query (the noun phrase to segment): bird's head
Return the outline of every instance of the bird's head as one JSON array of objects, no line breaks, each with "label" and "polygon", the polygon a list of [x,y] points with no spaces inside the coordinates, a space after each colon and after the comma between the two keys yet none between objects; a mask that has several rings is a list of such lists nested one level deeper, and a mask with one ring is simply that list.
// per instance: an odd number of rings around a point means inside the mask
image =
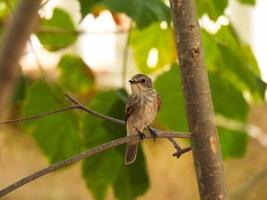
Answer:
[{"label": "bird's head", "polygon": [[131,85],[132,92],[135,94],[138,94],[143,92],[149,89],[152,89],[153,88],[152,83],[152,79],[147,76],[143,74],[135,74],[137,75],[133,76],[131,80],[129,80],[129,81]]}]

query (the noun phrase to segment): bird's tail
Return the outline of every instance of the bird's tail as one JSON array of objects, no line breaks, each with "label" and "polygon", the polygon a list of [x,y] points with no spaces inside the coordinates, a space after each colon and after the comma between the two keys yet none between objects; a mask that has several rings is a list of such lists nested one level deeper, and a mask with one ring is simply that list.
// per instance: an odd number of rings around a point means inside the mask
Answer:
[{"label": "bird's tail", "polygon": [[128,165],[134,162],[135,161],[138,147],[138,142],[133,142],[135,143],[127,143],[126,146],[125,162],[126,165]]}]

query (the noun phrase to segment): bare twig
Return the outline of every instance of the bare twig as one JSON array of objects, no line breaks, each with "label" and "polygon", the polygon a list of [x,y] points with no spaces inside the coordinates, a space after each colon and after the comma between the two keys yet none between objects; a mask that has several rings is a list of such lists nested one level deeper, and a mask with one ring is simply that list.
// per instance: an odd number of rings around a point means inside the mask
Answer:
[{"label": "bare twig", "polygon": [[265,132],[259,127],[253,124],[250,124],[244,123],[240,121],[224,117],[225,116],[217,115],[216,118],[216,122],[218,126],[232,130],[245,132],[251,137],[264,147],[267,148],[267,133]]},{"label": "bare twig", "polygon": [[249,178],[245,183],[241,184],[241,187],[240,185],[238,189],[237,187],[237,191],[236,191],[231,195],[231,199],[235,200],[239,200],[241,199],[243,200],[248,199],[248,194],[252,191],[254,186],[258,183],[263,180],[267,177],[267,168],[264,169],[258,173]]},{"label": "bare twig", "polygon": [[93,115],[99,118],[101,118],[107,120],[116,124],[123,125],[125,125],[125,122],[122,120],[117,119],[100,113],[94,111],[88,108],[82,104],[77,100],[68,94],[65,94],[65,95],[69,101],[73,102],[72,103],[80,106],[80,109],[84,110],[84,111]]},{"label": "bare twig", "polygon": [[97,35],[114,34],[123,34],[129,31],[130,30],[126,30],[118,29],[120,30],[103,31],[93,31],[75,30],[70,30],[66,28],[53,27],[46,28],[48,27],[39,27],[38,29],[38,33],[43,33],[48,34],[46,33],[53,34],[57,34],[74,35]]},{"label": "bare twig", "polygon": [[[111,141],[93,148],[81,153],[74,156],[70,158],[56,163],[40,170],[30,175],[25,177],[14,183],[0,190],[0,197],[2,197],[22,186],[34,180],[52,172],[77,162],[83,159],[90,157],[99,153],[107,150],[113,147],[115,147],[130,141],[137,140],[139,140],[139,138],[136,134],[136,136],[128,136]],[[181,133],[177,134],[178,133],[159,133],[157,134],[158,138],[174,138],[178,136],[178,134],[180,138],[180,136],[188,137],[188,134]],[[152,136],[148,136],[144,139],[149,139],[153,138]],[[180,154],[187,152],[187,150],[183,151],[183,149],[182,149]]]},{"label": "bare twig", "polygon": [[44,1],[40,6],[39,9],[43,8],[50,0],[48,0]]},{"label": "bare twig", "polygon": [[40,113],[32,116],[21,118],[9,120],[2,122],[0,122],[0,126],[14,124],[37,119],[54,114],[67,111],[69,110],[78,109],[81,107],[78,105],[70,105],[72,106],[68,106],[66,107],[60,108],[56,110]]},{"label": "bare twig", "polygon": [[8,101],[12,93],[14,83],[15,83],[18,72],[18,61],[30,36],[31,33],[37,21],[38,11],[39,7],[41,3],[41,0],[20,0],[18,7],[11,21],[3,38],[3,42],[1,43],[0,54],[0,89],[1,93],[0,102],[0,118],[2,118],[5,109]]}]

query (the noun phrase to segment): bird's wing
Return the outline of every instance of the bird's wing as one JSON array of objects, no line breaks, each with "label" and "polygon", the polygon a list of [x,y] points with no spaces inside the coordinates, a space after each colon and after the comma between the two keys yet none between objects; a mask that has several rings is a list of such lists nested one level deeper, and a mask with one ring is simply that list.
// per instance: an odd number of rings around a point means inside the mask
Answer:
[{"label": "bird's wing", "polygon": [[129,117],[138,106],[139,105],[138,102],[138,97],[135,95],[133,95],[131,94],[128,99],[128,101],[125,108],[126,117],[125,120],[127,123],[127,120]]}]

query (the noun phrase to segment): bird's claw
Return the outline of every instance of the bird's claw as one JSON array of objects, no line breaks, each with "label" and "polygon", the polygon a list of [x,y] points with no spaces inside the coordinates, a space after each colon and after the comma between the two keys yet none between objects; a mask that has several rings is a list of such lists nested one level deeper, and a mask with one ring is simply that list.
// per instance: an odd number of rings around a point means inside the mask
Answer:
[{"label": "bird's claw", "polygon": [[157,137],[157,134],[155,130],[154,130],[148,126],[147,127],[150,133],[154,140],[154,143]]},{"label": "bird's claw", "polygon": [[145,139],[145,134],[140,131],[137,129],[136,128],[137,133],[138,131],[139,141],[143,142],[144,137]]}]

